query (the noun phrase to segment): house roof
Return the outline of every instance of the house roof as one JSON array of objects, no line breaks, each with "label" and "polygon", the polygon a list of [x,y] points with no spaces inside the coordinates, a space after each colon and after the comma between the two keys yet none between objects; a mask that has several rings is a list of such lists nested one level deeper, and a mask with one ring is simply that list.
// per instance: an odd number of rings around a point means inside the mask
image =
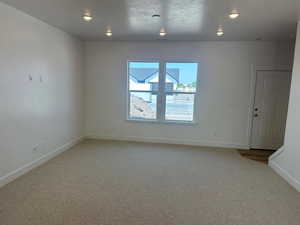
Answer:
[{"label": "house roof", "polygon": [[[153,76],[158,73],[158,69],[154,68],[130,68],[129,71],[130,76],[134,77],[139,83],[144,83],[145,81]],[[179,82],[179,69],[174,68],[170,68],[166,70],[167,74],[168,75],[177,82]]]}]

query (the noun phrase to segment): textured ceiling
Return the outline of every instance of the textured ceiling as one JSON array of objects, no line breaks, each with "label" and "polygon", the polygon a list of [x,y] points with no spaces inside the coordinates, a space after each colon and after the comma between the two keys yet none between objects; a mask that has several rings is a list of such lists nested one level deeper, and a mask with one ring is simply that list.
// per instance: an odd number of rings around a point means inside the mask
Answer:
[{"label": "textured ceiling", "polygon": [[[1,0],[5,3],[23,11],[48,23],[72,34],[83,40],[155,40],[159,39],[176,40],[253,40],[259,39],[268,40],[287,40],[295,38],[297,20],[299,19],[300,0]],[[237,9],[242,15],[236,20],[230,20],[227,15],[232,9]],[[91,22],[84,22],[81,17],[86,10],[90,11],[94,18]],[[216,37],[216,30],[220,24],[224,29],[225,35],[222,37]],[[166,29],[168,35],[161,39],[158,34],[161,27]],[[109,38],[104,35],[108,26],[112,28],[113,36]],[[162,18],[152,18],[152,14],[160,14]]]}]

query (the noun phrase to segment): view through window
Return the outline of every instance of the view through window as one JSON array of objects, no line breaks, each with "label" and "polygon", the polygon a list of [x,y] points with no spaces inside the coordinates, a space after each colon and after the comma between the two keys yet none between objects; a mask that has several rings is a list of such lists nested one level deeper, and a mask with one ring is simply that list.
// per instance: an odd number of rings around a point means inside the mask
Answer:
[{"label": "view through window", "polygon": [[128,62],[128,96],[129,100],[128,109],[129,107],[128,114],[129,119],[137,120],[170,121],[183,121],[190,122],[194,121],[194,109],[195,97],[197,89],[198,63],[186,62],[181,63],[175,62],[169,62],[165,63],[157,62]]}]

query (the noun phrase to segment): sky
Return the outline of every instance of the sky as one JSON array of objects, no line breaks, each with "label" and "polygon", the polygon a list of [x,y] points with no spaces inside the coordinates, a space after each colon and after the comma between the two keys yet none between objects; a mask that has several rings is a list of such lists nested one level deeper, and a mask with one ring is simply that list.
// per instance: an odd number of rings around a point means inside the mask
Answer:
[{"label": "sky", "polygon": [[[187,84],[191,84],[192,82],[196,82],[197,78],[198,63],[167,63],[167,68],[178,68],[180,71],[180,77],[179,82],[182,83]],[[155,68],[159,69],[159,63],[138,62],[137,62],[130,62],[130,67],[133,68]]]}]

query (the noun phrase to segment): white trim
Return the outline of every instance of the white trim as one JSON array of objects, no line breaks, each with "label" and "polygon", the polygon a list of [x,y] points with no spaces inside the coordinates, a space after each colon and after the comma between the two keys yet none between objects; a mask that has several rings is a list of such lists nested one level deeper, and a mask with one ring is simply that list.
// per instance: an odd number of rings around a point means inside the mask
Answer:
[{"label": "white trim", "polygon": [[276,162],[272,160],[273,161],[269,161],[269,166],[279,175],[285,180],[299,192],[300,192],[300,181],[299,181],[294,177],[287,171],[279,166]]},{"label": "white trim", "polygon": [[253,110],[255,102],[256,85],[257,75],[257,71],[283,71],[292,72],[292,68],[291,66],[283,65],[251,65],[251,72],[250,91],[250,100],[248,116],[248,127],[247,131],[248,143],[248,148],[251,149],[251,140],[253,121]]},{"label": "white trim", "polygon": [[83,136],[72,140],[65,144],[59,147],[53,151],[32,162],[28,163],[28,164],[13,171],[4,176],[0,177],[0,188],[16,179],[21,176],[27,173],[33,169],[43,164],[67,150],[68,150],[80,142],[85,138]]},{"label": "white trim", "polygon": [[160,59],[159,64],[159,82],[158,86],[157,105],[157,109],[156,107],[157,113],[157,120],[160,122],[165,120],[166,105],[165,104],[166,99],[166,95],[164,95],[165,88],[166,70],[166,65],[164,61]]},{"label": "white trim", "polygon": [[269,161],[270,161],[276,158],[282,153],[283,153],[284,149],[284,146],[281,147],[281,148],[274,153],[269,157]]},{"label": "white trim", "polygon": [[179,91],[168,91],[164,92],[166,94],[164,95],[178,94],[192,94],[196,95],[197,93],[198,92],[193,92]]},{"label": "white trim", "polygon": [[129,90],[129,95],[131,92],[144,93],[149,93],[158,94],[158,92],[156,91],[140,90]]},{"label": "white trim", "polygon": [[191,121],[177,120],[179,121],[173,120],[163,120],[163,121],[147,119],[126,119],[127,122],[132,122],[143,123],[147,123],[162,124],[179,125],[183,125],[194,126],[198,125],[198,123]]},{"label": "white trim", "polygon": [[124,137],[116,136],[102,136],[90,134],[86,136],[87,139],[106,140],[127,141],[139,142],[154,143],[172,144],[183,145],[194,146],[209,147],[228,148],[233,149],[231,148],[238,149],[243,149],[248,150],[248,146],[243,144],[237,143],[233,143],[217,141],[211,141],[191,140],[184,139],[178,140],[180,139],[159,138],[150,138],[131,136],[122,136]]}]

